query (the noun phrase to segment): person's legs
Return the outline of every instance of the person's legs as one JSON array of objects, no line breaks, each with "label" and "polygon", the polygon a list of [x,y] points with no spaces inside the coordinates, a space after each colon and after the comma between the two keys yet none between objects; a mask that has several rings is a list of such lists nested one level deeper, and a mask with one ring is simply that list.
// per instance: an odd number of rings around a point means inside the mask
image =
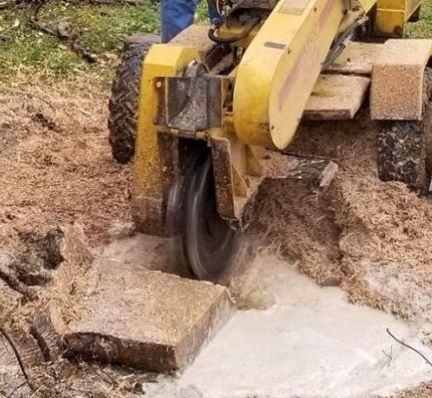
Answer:
[{"label": "person's legs", "polygon": [[199,0],[161,0],[161,7],[162,43],[167,43],[174,37],[193,23],[193,21],[198,1]]},{"label": "person's legs", "polygon": [[219,14],[216,9],[215,7],[209,5],[209,9],[208,11],[210,22],[212,22],[212,23],[216,21],[222,22],[223,18]]}]

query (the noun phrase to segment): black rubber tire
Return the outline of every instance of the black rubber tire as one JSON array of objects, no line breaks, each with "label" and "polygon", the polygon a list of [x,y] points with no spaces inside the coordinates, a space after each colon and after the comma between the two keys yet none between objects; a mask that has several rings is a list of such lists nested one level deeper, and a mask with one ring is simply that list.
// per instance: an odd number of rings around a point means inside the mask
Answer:
[{"label": "black rubber tire", "polygon": [[109,134],[109,140],[111,147],[113,156],[117,162],[123,164],[129,162],[132,158],[134,154],[137,125],[140,84],[143,60],[151,44],[147,43],[141,36],[135,36],[127,41],[123,50],[121,63],[118,67],[112,84],[111,97],[109,103],[109,118],[108,122]]},{"label": "black rubber tire", "polygon": [[425,185],[426,173],[424,131],[422,121],[398,121],[396,122],[386,122],[380,123],[380,130],[378,136],[378,172],[379,178],[383,181],[399,181],[405,183],[410,189],[417,190],[422,189]]},{"label": "black rubber tire", "polygon": [[383,181],[399,181],[404,183],[411,189],[417,192],[423,192],[427,186],[426,159],[426,139],[427,131],[426,126],[431,110],[430,104],[431,92],[431,71],[427,70],[425,74],[424,101],[423,120],[419,121],[384,121],[379,123],[379,127],[377,144],[378,148],[377,165],[379,178]]}]

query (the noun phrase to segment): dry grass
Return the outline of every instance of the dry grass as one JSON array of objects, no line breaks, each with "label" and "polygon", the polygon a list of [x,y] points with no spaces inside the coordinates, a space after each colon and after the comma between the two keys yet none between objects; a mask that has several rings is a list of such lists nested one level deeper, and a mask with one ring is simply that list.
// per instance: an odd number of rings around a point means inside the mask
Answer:
[{"label": "dry grass", "polygon": [[[54,83],[40,82],[39,86],[31,86],[26,75],[17,77],[13,85],[0,86],[1,137],[0,144],[0,183],[3,188],[0,192],[0,239],[3,248],[16,248],[22,252],[33,251],[30,241],[41,231],[75,222],[82,224],[91,244],[98,245],[110,238],[110,227],[130,221],[129,204],[129,191],[130,171],[128,166],[118,166],[112,159],[108,143],[106,126],[108,91],[99,77],[85,74]],[[96,366],[59,361],[51,364],[42,362],[39,356],[28,358],[27,351],[35,352],[34,341],[29,347],[17,341],[25,358],[32,381],[36,388],[34,392],[30,392],[26,386],[21,386],[11,395],[11,391],[23,381],[12,355],[0,353],[12,366],[7,369],[0,366],[0,393],[6,390],[8,396],[19,398],[75,397],[92,398],[130,397],[139,395],[139,374],[126,371],[106,369]],[[0,282],[2,318],[9,330],[22,330],[11,334],[15,340],[22,335],[40,302],[24,303],[18,294]],[[44,293],[40,297],[46,300],[50,290],[40,288]]]},{"label": "dry grass", "polygon": [[104,239],[113,222],[129,220],[129,181],[130,175],[128,167],[120,167],[112,159],[108,143],[106,126],[108,93],[96,76],[83,75],[60,83],[31,86],[26,78],[16,79],[13,85],[3,89],[0,98],[1,125],[2,133],[0,148],[0,166],[2,170],[0,182],[4,188],[0,193],[0,207],[7,223],[15,225],[34,224],[46,222],[53,223],[82,222],[92,242],[96,243]]}]

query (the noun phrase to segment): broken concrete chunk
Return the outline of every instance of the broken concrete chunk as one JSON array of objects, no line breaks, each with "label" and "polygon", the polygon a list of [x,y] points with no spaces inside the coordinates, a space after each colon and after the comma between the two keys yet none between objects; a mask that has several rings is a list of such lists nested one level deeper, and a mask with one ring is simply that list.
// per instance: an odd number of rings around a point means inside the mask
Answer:
[{"label": "broken concrete chunk", "polygon": [[388,40],[384,46],[373,66],[371,96],[371,115],[373,120],[421,120],[423,111],[423,92],[424,70],[431,55],[432,45],[432,40],[417,39],[419,40],[398,40]]},{"label": "broken concrete chunk", "polygon": [[95,263],[96,270],[100,276],[96,281],[91,292],[77,304],[78,318],[74,318],[65,328],[63,335],[67,355],[77,356],[85,359],[117,364],[158,372],[180,369],[193,360],[203,345],[230,317],[232,310],[232,303],[226,288],[208,283],[183,279],[173,275],[144,270],[140,267],[121,265],[113,262]]}]

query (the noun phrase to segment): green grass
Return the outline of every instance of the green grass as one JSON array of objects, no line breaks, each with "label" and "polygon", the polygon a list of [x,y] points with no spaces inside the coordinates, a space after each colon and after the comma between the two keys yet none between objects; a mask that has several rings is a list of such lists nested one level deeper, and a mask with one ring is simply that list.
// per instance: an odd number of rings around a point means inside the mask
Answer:
[{"label": "green grass", "polygon": [[36,68],[44,74],[51,75],[63,74],[78,68],[85,70],[91,69],[105,71],[112,71],[113,54],[119,54],[126,38],[137,32],[157,32],[159,28],[159,15],[158,4],[152,0],[138,0],[137,6],[123,5],[92,5],[84,1],[74,2],[58,1],[45,6],[40,15],[40,21],[55,29],[59,21],[67,21],[77,35],[79,44],[91,52],[99,55],[99,62],[95,65],[89,65],[56,38],[33,29],[29,23],[33,8],[9,10],[0,13],[0,34],[4,39],[0,46],[0,72],[3,77],[7,77],[25,67]]},{"label": "green grass", "polygon": [[[98,55],[98,63],[94,65],[89,65],[57,39],[31,28],[29,24],[30,17],[35,9],[31,7],[4,11],[0,11],[0,80],[5,81],[22,69],[38,70],[38,76],[63,76],[77,70],[97,72],[110,79],[115,65],[115,56],[119,55],[125,39],[132,34],[139,32],[159,32],[159,3],[154,0],[137,0],[137,6],[123,5],[92,5],[86,0],[52,0],[43,9],[39,19],[48,26],[55,28],[60,20],[67,21],[77,35],[79,43],[88,50]],[[425,1],[420,21],[409,25],[407,29],[409,37],[432,37],[432,1]],[[199,20],[206,19],[206,6],[203,0],[198,10]]]},{"label": "green grass", "polygon": [[407,28],[407,32],[408,36],[412,37],[421,38],[432,38],[432,2],[429,0],[425,1],[422,8],[421,17],[419,21],[415,23],[408,24]]}]

